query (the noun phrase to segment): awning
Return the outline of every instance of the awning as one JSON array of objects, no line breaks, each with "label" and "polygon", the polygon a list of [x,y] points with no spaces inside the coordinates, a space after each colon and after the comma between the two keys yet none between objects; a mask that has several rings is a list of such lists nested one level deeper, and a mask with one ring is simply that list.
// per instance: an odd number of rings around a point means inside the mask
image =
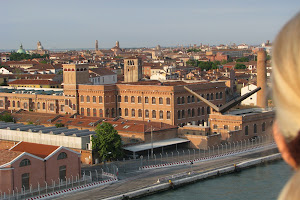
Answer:
[{"label": "awning", "polygon": [[[188,142],[189,142],[189,140],[180,138],[171,138],[173,139],[164,140],[153,142],[153,149],[163,147],[172,145],[177,144]],[[126,147],[123,149],[133,152],[137,152],[151,149],[152,147],[151,143],[148,143],[144,144],[138,145]]]}]

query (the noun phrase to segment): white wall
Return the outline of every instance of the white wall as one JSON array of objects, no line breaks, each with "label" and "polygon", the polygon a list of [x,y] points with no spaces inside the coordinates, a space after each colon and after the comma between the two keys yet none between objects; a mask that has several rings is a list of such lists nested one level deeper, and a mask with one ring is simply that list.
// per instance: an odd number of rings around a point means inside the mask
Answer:
[{"label": "white wall", "polygon": [[[257,104],[257,93],[256,93],[252,95],[246,99],[241,102],[242,105],[251,105],[256,106]],[[252,84],[248,85],[244,87],[241,88],[241,96],[251,91],[252,91],[257,88],[257,86]]]}]

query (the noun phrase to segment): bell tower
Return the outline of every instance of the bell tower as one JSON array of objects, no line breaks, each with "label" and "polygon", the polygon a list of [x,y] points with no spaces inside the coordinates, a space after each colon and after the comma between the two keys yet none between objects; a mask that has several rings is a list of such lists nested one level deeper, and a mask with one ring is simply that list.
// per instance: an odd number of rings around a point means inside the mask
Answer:
[{"label": "bell tower", "polygon": [[124,82],[138,82],[142,77],[142,62],[140,58],[136,57],[132,57],[130,58],[124,59]]}]

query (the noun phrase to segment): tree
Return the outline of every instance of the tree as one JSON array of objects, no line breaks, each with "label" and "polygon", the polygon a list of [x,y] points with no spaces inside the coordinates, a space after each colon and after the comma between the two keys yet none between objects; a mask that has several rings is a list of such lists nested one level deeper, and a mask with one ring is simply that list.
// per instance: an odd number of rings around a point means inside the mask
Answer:
[{"label": "tree", "polygon": [[93,151],[98,152],[99,156],[100,159],[104,160],[111,159],[115,159],[122,156],[123,155],[122,146],[122,141],[120,136],[117,131],[116,131],[112,125],[106,122],[102,122],[104,123],[98,125],[95,130],[96,134],[92,136],[92,147]]},{"label": "tree", "polygon": [[236,59],[236,62],[249,62],[249,58],[245,57],[241,57],[241,58]]},{"label": "tree", "polygon": [[246,69],[247,68],[244,64],[238,63],[236,63],[235,68],[236,69]]},{"label": "tree", "polygon": [[64,124],[62,123],[56,123],[55,125],[57,128],[62,127],[64,127]]},{"label": "tree", "polygon": [[0,115],[0,121],[9,122],[14,122],[14,119],[10,114],[6,113],[4,115]]}]

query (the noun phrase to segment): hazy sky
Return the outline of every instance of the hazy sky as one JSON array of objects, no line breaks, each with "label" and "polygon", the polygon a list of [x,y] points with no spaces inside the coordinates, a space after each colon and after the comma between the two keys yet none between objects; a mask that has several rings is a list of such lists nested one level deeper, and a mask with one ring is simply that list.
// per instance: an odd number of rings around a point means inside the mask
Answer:
[{"label": "hazy sky", "polygon": [[260,44],[268,39],[272,41],[283,24],[300,10],[300,0],[213,0],[209,1],[197,0],[153,0],[149,1],[139,0],[45,0],[5,0],[1,1],[0,22],[0,49],[17,49],[22,42],[25,49],[35,49],[38,39],[46,49],[65,48],[94,48],[96,38],[99,42],[99,48],[110,48],[115,45],[115,41],[119,39],[121,48],[132,47],[152,47],[158,44],[162,46],[170,46],[196,44],[220,44],[239,43]]}]

